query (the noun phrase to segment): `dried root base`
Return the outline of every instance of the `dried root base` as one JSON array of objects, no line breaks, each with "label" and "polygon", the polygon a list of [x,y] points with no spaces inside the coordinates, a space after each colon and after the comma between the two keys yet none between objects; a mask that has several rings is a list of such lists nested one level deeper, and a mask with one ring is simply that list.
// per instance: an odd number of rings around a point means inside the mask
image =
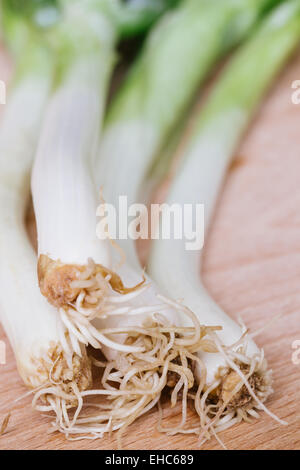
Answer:
[{"label": "dried root base", "polygon": [[[79,354],[75,354],[71,352],[69,347],[66,349],[53,343],[46,353],[38,358],[32,357],[27,367],[18,363],[18,368],[26,386],[32,390],[42,387],[46,384],[52,383],[63,385],[67,391],[70,382],[75,382],[81,390],[89,388],[92,382],[91,367],[91,361],[87,356],[84,348],[79,349]],[[67,344],[67,339],[65,336],[64,340]],[[33,375],[33,370],[35,371]]]},{"label": "dried root base", "polygon": [[92,377],[91,362],[84,350],[80,356],[73,354],[71,367],[61,349],[56,347],[52,355],[52,362],[47,364],[44,360],[40,361],[42,365],[44,373],[47,378],[42,385],[37,386],[34,392],[33,407],[39,411],[49,411],[53,409],[53,400],[56,400],[58,395],[66,397],[66,404],[69,408],[76,407],[78,402],[79,393],[90,388],[92,384]]},{"label": "dried root base", "polygon": [[[199,417],[199,425],[191,427],[187,426],[169,429],[162,426],[162,412],[160,409],[160,415],[159,430],[168,434],[181,433],[193,433],[199,436],[199,442],[202,444],[213,437],[217,439],[221,446],[225,447],[218,434],[223,431],[242,421],[249,422],[260,417],[259,411],[265,411],[281,424],[285,424],[269,411],[264,405],[264,403],[273,391],[272,386],[272,377],[271,372],[267,370],[267,365],[262,353],[261,357],[257,357],[247,358],[247,365],[242,362],[236,361],[235,365],[241,373],[238,373],[229,367],[221,369],[219,377],[212,386],[204,391],[199,387],[197,391],[194,390],[188,397],[192,400],[193,406]],[[243,354],[240,348],[239,355]],[[228,357],[232,355],[227,351]],[[233,357],[237,352],[232,352]]]},{"label": "dried root base", "polygon": [[[127,334],[127,340],[125,344],[139,352],[120,352],[115,361],[105,364],[94,360],[94,365],[103,369],[102,384],[103,389],[80,391],[72,385],[72,393],[67,393],[54,384],[50,389],[38,391],[34,401],[36,409],[38,400],[47,398],[49,405],[47,410],[43,406],[43,411],[54,411],[57,416],[53,428],[73,438],[77,435],[93,438],[102,436],[114,430],[118,430],[118,438],[120,439],[126,428],[137,418],[155,406],[159,401],[162,391],[167,387],[172,387],[170,401],[173,408],[176,404],[180,395],[187,399],[188,391],[194,387],[194,377],[191,367],[192,361],[200,361],[191,351],[196,349],[200,351],[215,350],[215,347],[207,335],[216,329],[198,326],[195,331],[193,328],[177,328],[172,326],[160,315],[159,320],[138,328],[131,327],[107,330],[106,334]],[[90,405],[86,398],[103,395],[106,399],[102,404]],[[76,394],[77,398],[77,408],[75,412],[70,405]],[[95,413],[87,414],[87,409],[91,406],[96,407],[99,411]]]},{"label": "dried root base", "polygon": [[86,266],[64,264],[59,261],[55,261],[44,255],[40,255],[38,262],[38,277],[40,289],[42,293],[48,300],[53,305],[57,308],[68,308],[71,304],[74,308],[78,306],[88,315],[99,313],[101,309],[106,303],[106,298],[111,292],[115,292],[125,296],[138,290],[146,281],[142,279],[141,283],[131,288],[126,288],[121,279],[117,274],[101,265],[95,263],[90,258]]},{"label": "dried root base", "polygon": [[[40,255],[38,265],[38,271],[39,283],[42,294],[59,310],[63,326],[61,333],[61,340],[65,350],[74,351],[78,354],[80,349],[80,345],[90,345],[99,350],[103,345],[121,352],[137,352],[137,350],[113,341],[94,327],[91,321],[97,318],[106,318],[110,316],[121,315],[154,314],[157,310],[157,306],[132,307],[132,300],[136,297],[142,295],[147,287],[144,279],[137,285],[131,288],[126,288],[117,274],[89,260],[87,266],[64,265],[57,261],[52,260],[44,255]],[[67,336],[68,342],[64,341]]]},{"label": "dried root base", "polygon": [[[158,404],[163,390],[169,388],[171,408],[180,402],[181,410],[181,422],[171,428],[163,427],[161,411],[158,427],[160,431],[172,435],[179,433],[196,433],[202,443],[214,436],[221,443],[218,433],[243,420],[247,421],[259,417],[258,410],[264,410],[281,424],[285,424],[271,413],[263,404],[272,391],[272,380],[263,352],[250,358],[246,355],[247,347],[247,335],[243,334],[240,341],[230,348],[221,344],[216,333],[217,327],[202,327],[192,312],[180,305],[171,302],[172,306],[182,310],[193,320],[193,327],[185,328],[172,326],[160,315],[154,316],[152,321],[142,327],[113,328],[101,331],[106,335],[122,334],[128,336],[124,346],[133,350],[120,352],[115,360],[106,364],[93,360],[94,365],[103,369],[102,388],[97,390],[87,390],[81,391],[73,384],[69,393],[63,392],[60,387],[52,386],[50,390],[40,391],[35,399],[35,406],[38,399],[47,396],[50,404],[46,411],[55,411],[56,418],[52,428],[65,434],[68,439],[95,439],[117,430],[119,444],[126,429],[132,422]],[[206,382],[206,368],[198,353],[217,353],[224,356],[226,367],[220,368],[214,384],[208,388]],[[188,400],[192,400],[199,419],[198,425],[192,427],[187,421]],[[196,385],[194,380],[193,367],[197,362],[201,372],[201,382]],[[101,397],[106,399],[102,402],[90,403],[87,397]],[[76,395],[76,410],[71,409]]]},{"label": "dried root base", "polygon": [[259,354],[255,355],[250,358],[246,356],[247,344],[247,338],[245,334],[241,338],[239,349],[222,346],[214,332],[212,337],[218,350],[226,358],[227,366],[219,369],[219,374],[214,384],[204,390],[200,384],[197,390],[193,390],[187,397],[193,401],[193,406],[199,417],[199,424],[195,426],[182,426],[167,428],[162,426],[162,410],[159,406],[159,424],[158,429],[162,432],[172,435],[179,433],[186,434],[195,433],[199,438],[199,446],[214,436],[222,447],[226,448],[219,436],[219,433],[243,421],[250,422],[260,417],[259,411],[264,411],[282,426],[288,424],[276,416],[263,404],[272,392],[272,372],[268,370],[263,351]]}]

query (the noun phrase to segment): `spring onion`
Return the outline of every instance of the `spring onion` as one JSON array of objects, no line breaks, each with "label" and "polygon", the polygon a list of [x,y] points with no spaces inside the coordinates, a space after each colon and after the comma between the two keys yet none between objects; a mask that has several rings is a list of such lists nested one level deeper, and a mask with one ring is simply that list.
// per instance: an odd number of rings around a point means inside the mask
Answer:
[{"label": "spring onion", "polygon": [[[183,155],[183,162],[171,187],[167,200],[167,204],[204,203],[206,229],[209,224],[219,190],[229,163],[248,123],[266,91],[299,42],[300,36],[300,0],[291,0],[278,7],[263,24],[249,41],[230,62],[196,120],[194,131]],[[223,312],[209,296],[199,279],[199,253],[192,251],[186,251],[184,241],[167,240],[154,241],[150,264],[150,273],[166,294],[172,297],[183,297],[185,304],[194,311],[200,323],[222,326],[222,331],[218,333],[218,343],[219,354],[211,355],[200,353],[201,360],[205,363],[207,372],[207,390],[214,401],[214,417],[203,423],[204,429],[218,431],[249,417],[258,417],[256,410],[265,409],[263,403],[271,392],[271,375],[263,354],[239,326]],[[197,379],[201,381],[201,372],[196,364],[195,373]],[[195,401],[196,409],[201,409],[201,400],[200,395]]]},{"label": "spring onion", "polygon": [[[30,172],[42,116],[51,87],[53,74],[53,59],[52,55],[40,36],[30,29],[22,19],[12,15],[9,10],[10,19],[9,26],[9,41],[16,54],[17,70],[9,94],[5,111],[0,130],[0,166],[1,240],[0,246],[1,254],[0,276],[2,284],[0,303],[0,318],[14,351],[19,371],[24,382],[30,389],[47,388],[51,380],[61,382],[61,390],[68,394],[73,384],[81,389],[89,388],[91,377],[91,370],[89,362],[77,341],[77,354],[71,354],[71,346],[65,336],[65,330],[60,322],[56,311],[43,298],[38,288],[36,272],[36,258],[27,236],[25,226],[25,212],[29,198]],[[55,396],[49,391],[48,395],[50,402],[55,401]],[[22,48],[17,44],[22,36]],[[12,44],[15,39],[17,43]]]},{"label": "spring onion", "polygon": [[[116,29],[105,9],[107,5],[106,0],[97,1],[71,2],[65,1],[65,20],[55,28],[55,36],[59,49],[60,66],[55,89],[48,104],[42,126],[32,178],[32,191],[38,231],[38,248],[39,252],[38,273],[41,291],[56,308],[68,307],[79,298],[79,309],[101,304],[103,289],[110,286],[105,279],[109,275],[110,257],[110,249],[109,242],[97,239],[95,227],[97,200],[91,169],[98,143],[108,81],[114,62],[115,53]],[[72,287],[72,282],[80,282],[80,278],[87,291],[87,298],[80,296],[81,286]],[[89,257],[95,261],[87,266]],[[90,286],[86,286],[90,279],[94,279]]]},{"label": "spring onion", "polygon": [[[199,86],[218,59],[244,36],[255,23],[262,11],[273,2],[262,0],[248,0],[244,1],[228,0],[220,3],[213,0],[185,0],[179,7],[165,15],[154,28],[147,39],[144,49],[113,102],[109,110],[101,143],[97,169],[98,186],[103,185],[105,200],[117,207],[119,195],[127,195],[129,205],[136,202],[140,183],[150,169],[152,160],[164,145],[177,122],[185,111]],[[132,264],[137,264],[134,245],[121,240],[120,244],[130,256]]]}]

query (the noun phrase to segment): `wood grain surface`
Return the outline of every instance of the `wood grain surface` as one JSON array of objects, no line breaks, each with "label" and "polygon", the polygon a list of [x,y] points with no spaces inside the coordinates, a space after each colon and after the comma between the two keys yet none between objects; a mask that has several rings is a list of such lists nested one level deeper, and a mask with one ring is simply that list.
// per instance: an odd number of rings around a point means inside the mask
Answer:
[{"label": "wood grain surface", "polygon": [[[206,285],[213,296],[232,318],[242,317],[253,331],[266,327],[257,337],[258,346],[264,347],[269,363],[274,372],[275,392],[268,401],[269,408],[280,417],[288,421],[288,427],[281,426],[264,414],[252,424],[240,424],[221,434],[221,438],[229,449],[300,449],[300,366],[292,363],[292,343],[300,338],[300,108],[291,102],[291,82],[300,78],[300,55],[298,54],[291,62],[273,88],[261,109],[237,153],[236,159],[229,172],[205,249],[204,277]],[[48,434],[49,418],[40,415],[32,410],[29,397],[15,404],[15,399],[24,393],[25,389],[17,373],[15,359],[4,333],[0,327],[0,339],[7,343],[7,364],[0,366],[0,421],[11,409],[12,415],[6,432],[0,439],[0,449],[116,449],[116,439],[107,437],[101,440],[68,442],[61,434]],[[199,449],[196,436],[164,436],[156,431],[157,411],[153,410],[130,427],[124,439],[124,447],[128,449]],[[165,413],[169,424],[179,419],[179,407]],[[219,444],[213,439],[204,445],[203,449],[220,449]],[[5,61],[0,57],[0,73],[4,73]],[[191,420],[196,420],[192,410],[189,415]],[[281,314],[281,318],[267,324]]]}]

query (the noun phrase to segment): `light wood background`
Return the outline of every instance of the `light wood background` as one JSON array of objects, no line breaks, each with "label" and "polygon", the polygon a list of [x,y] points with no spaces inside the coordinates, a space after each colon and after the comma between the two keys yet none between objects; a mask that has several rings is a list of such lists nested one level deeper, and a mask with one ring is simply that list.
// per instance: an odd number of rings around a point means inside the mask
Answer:
[{"label": "light wood background", "polygon": [[[292,342],[300,339],[300,107],[291,103],[291,82],[300,78],[300,55],[298,54],[286,69],[269,95],[237,154],[237,158],[230,170],[205,249],[204,280],[211,294],[234,319],[241,315],[252,330],[260,329],[273,318],[282,313],[282,318],[272,323],[256,338],[259,346],[264,347],[270,366],[274,370],[275,392],[268,402],[269,408],[289,423],[287,427],[280,426],[265,414],[253,424],[242,424],[222,433],[221,438],[230,449],[300,449],[300,366],[292,363]],[[7,364],[0,366],[0,420],[12,409],[12,416],[6,433],[0,439],[0,449],[116,449],[115,438],[106,438],[101,440],[69,442],[60,434],[47,434],[49,419],[31,410],[30,398],[14,404],[14,399],[23,394],[25,389],[18,375],[13,354],[3,331],[0,326],[0,339],[7,343]],[[198,449],[196,436],[181,436],[169,437],[158,433],[155,429],[158,414],[155,410],[140,419],[130,427],[124,440],[124,447],[128,449]],[[179,409],[167,412],[168,424],[179,418]],[[207,449],[218,449],[219,445],[213,439],[202,448]],[[0,75],[5,76],[6,70],[3,54],[0,58]],[[190,419],[196,419],[191,411]]]}]

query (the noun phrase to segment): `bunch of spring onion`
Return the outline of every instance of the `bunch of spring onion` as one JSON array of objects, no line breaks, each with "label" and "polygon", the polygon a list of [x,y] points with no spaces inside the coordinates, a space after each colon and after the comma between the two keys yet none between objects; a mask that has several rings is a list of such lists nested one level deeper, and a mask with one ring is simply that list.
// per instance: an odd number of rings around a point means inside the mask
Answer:
[{"label": "bunch of spring onion", "polygon": [[[34,37],[27,63],[34,62],[28,71],[26,58],[21,68],[26,77],[13,91],[2,129],[3,153],[10,165],[3,172],[3,200],[5,223],[8,227],[6,243],[16,240],[19,249],[9,254],[4,285],[8,292],[17,286],[22,288],[22,306],[15,298],[3,299],[4,324],[19,359],[18,346],[24,344],[20,369],[22,376],[28,385],[42,388],[35,394],[34,405],[42,411],[54,410],[56,414],[55,427],[67,435],[87,433],[92,439],[115,429],[123,430],[136,418],[158,403],[162,389],[167,385],[173,388],[171,400],[175,405],[179,391],[183,391],[183,427],[185,421],[187,392],[195,384],[190,362],[196,362],[202,370],[201,378],[205,378],[205,363],[193,353],[201,351],[215,354],[219,345],[213,334],[218,327],[207,328],[194,321],[194,327],[181,317],[184,312],[192,321],[195,317],[187,308],[157,296],[157,288],[149,282],[140,281],[140,269],[131,249],[127,250],[131,266],[125,265],[117,272],[112,263],[110,243],[95,236],[95,212],[98,201],[93,182],[92,170],[100,133],[103,108],[108,80],[113,64],[118,28],[109,0],[93,0],[77,1],[63,0],[64,20],[55,27],[56,53],[60,59],[56,74],[53,93],[46,109],[33,177],[33,188],[39,237],[39,281],[41,290],[53,306],[46,304],[35,287],[34,255],[26,237],[23,223],[26,197],[29,191],[27,181],[44,105],[51,83],[51,69],[40,75],[41,70],[52,65],[46,54],[32,53],[43,48]],[[251,25],[264,2],[255,4],[235,2],[228,0],[222,16],[216,15],[216,26],[227,46],[235,42]],[[108,359],[102,380],[103,390],[87,390],[91,385],[91,366],[84,347],[88,344],[103,349]],[[18,96],[25,82],[37,76],[45,83],[44,95],[37,94],[30,121],[25,119]],[[185,24],[196,12],[196,2],[188,1],[156,29],[157,36],[167,37],[173,27],[173,40],[181,20]],[[109,395],[109,404],[97,405],[99,413],[79,417],[84,398],[92,395]],[[199,63],[199,81],[223,50],[219,43],[201,57],[204,65]],[[11,129],[14,119],[18,124],[18,135],[26,135],[22,148],[22,160]],[[25,309],[43,334],[37,339],[32,334],[32,324],[17,313]],[[211,29],[204,27],[205,21],[214,19],[213,10],[208,8],[199,37],[210,39]],[[16,266],[19,256],[27,268],[26,283]],[[77,405],[75,415],[70,419],[68,409]],[[203,0],[201,14],[209,7],[209,2]],[[175,112],[180,112],[184,104],[182,100]],[[195,87],[195,75],[188,86]],[[18,338],[27,331],[23,341]],[[120,273],[129,287],[124,286]],[[207,410],[201,417],[206,420]],[[102,368],[103,363],[93,362]]]},{"label": "bunch of spring onion", "polygon": [[[48,99],[54,83],[55,61],[54,54],[46,40],[46,36],[16,12],[14,2],[7,0],[3,5],[4,28],[10,49],[14,53],[17,66],[0,130],[0,177],[1,225],[5,228],[1,232],[1,264],[0,275],[3,287],[0,300],[0,310],[1,320],[14,350],[20,374],[27,386],[35,391],[33,406],[40,411],[55,411],[58,424],[61,428],[71,426],[68,416],[68,409],[74,406],[80,407],[82,401],[81,392],[90,388],[92,384],[91,361],[87,356],[85,346],[81,341],[82,337],[64,324],[56,308],[50,305],[40,293],[36,272],[36,256],[26,234],[25,217],[30,191],[30,172],[37,144],[42,120]],[[91,69],[80,70],[83,74],[91,72],[92,81],[86,83],[93,83],[93,69],[95,65],[95,81],[99,78],[98,71],[103,60],[105,66],[103,70],[104,79],[112,60],[108,47],[101,51],[102,34],[110,40],[114,38],[109,24],[105,25],[101,9],[85,11],[87,22],[78,20],[78,7],[66,13],[57,31],[66,38],[62,45],[69,45],[64,52],[68,52],[79,69],[86,57],[83,53],[88,52],[87,58],[98,60],[98,54],[91,54],[98,48],[101,64],[91,62]],[[119,428],[127,417],[125,409],[119,423],[111,424],[110,411],[106,415],[106,425],[101,428],[103,432]],[[33,8],[26,11],[26,18],[33,15],[39,24],[44,23],[45,15]],[[80,50],[72,40],[82,39],[86,40],[87,49]],[[79,100],[85,82],[71,81],[74,85],[78,83]],[[101,113],[101,100],[94,116]],[[74,37],[72,28],[82,37]],[[84,135],[84,139],[90,140],[90,133]],[[59,67],[58,72],[63,76],[63,69]],[[90,28],[93,24],[95,27],[90,35]],[[96,100],[99,95],[92,95]],[[91,146],[95,142],[91,138]]]},{"label": "bunch of spring onion", "polygon": [[[177,339],[176,334],[181,334],[181,330],[176,330],[170,321],[175,317],[168,304],[158,301],[155,287],[144,283],[141,273],[128,269],[123,277],[129,287],[125,287],[121,278],[112,268],[110,240],[98,240],[96,233],[96,211],[98,197],[92,171],[99,141],[102,117],[108,80],[113,64],[115,43],[117,34],[105,0],[96,2],[87,0],[83,2],[64,2],[65,12],[64,21],[55,27],[55,40],[64,47],[58,54],[63,60],[59,67],[54,90],[47,105],[41,128],[32,178],[32,191],[38,231],[38,275],[41,292],[59,312],[59,317],[66,331],[65,335],[71,342],[74,351],[79,355],[81,349],[89,344],[95,348],[103,348],[108,360],[102,381],[105,390],[87,391],[77,388],[72,397],[63,395],[59,385],[51,387],[51,396],[56,393],[56,401],[48,406],[39,405],[39,400],[48,400],[49,389],[41,389],[35,396],[34,404],[39,409],[56,411],[57,416],[55,427],[68,435],[89,432],[96,437],[112,429],[124,429],[132,420],[155,405],[172,372],[182,376],[186,390],[191,387],[192,374],[185,365],[176,363],[182,348],[191,341],[190,335]],[[99,394],[115,398],[113,404],[102,405],[101,414],[77,418],[82,406],[82,397]],[[65,402],[71,403],[76,400],[78,407],[74,419],[70,421]],[[206,328],[197,329],[194,339],[202,349],[202,340],[206,333]],[[103,323],[95,325],[92,321],[98,318]],[[127,320],[119,327],[120,316]],[[144,322],[136,321],[140,316],[144,314]],[[118,383],[118,389],[108,384],[112,382]],[[172,400],[175,404],[178,390],[176,390]],[[203,347],[207,350],[207,343],[203,340]],[[146,325],[147,321],[151,323],[151,329]]]},{"label": "bunch of spring onion", "polygon": [[[232,44],[246,32],[266,2],[233,2],[224,1],[217,11],[213,2],[185,2],[181,8],[161,21],[150,36],[141,55],[113,104],[108,116],[100,148],[100,157],[97,172],[98,184],[102,186],[105,201],[118,207],[119,196],[127,195],[129,205],[140,200],[139,193],[152,160],[185,108],[198,83],[203,79],[214,61],[224,50],[224,42],[216,40],[227,37],[227,45]],[[199,384],[196,401],[202,429],[207,426],[210,403],[206,400],[214,381],[215,372],[202,357],[205,346],[212,363],[223,365],[218,353],[219,343],[223,345],[223,338],[210,334],[207,328],[203,337],[201,325],[225,326],[221,315],[220,324],[209,317],[194,316],[183,290],[181,296],[189,308],[158,295],[161,278],[156,278],[158,288],[151,283],[154,304],[154,295],[171,308],[168,315],[160,315],[159,331],[165,335],[165,343],[169,338],[170,325],[175,333],[175,344],[180,345],[177,356],[172,357],[169,367],[175,362],[185,369],[185,376],[169,374],[170,382],[173,386],[171,404],[176,402],[178,392],[182,390],[182,422],[173,432],[183,430],[186,419],[186,403],[189,390],[196,385],[195,377]],[[118,268],[118,273],[123,279],[132,278],[133,282],[138,282],[140,268],[133,239],[125,239],[118,242],[126,254],[127,263]],[[122,315],[95,322],[98,328],[119,326],[119,333],[128,333],[128,318]],[[153,342],[154,348],[151,353],[154,358],[152,372],[147,368],[147,356],[143,357],[148,379],[149,374],[161,374],[160,364],[161,352],[165,350],[163,343]],[[150,315],[139,315],[138,319],[131,316],[130,321],[143,327],[140,332],[151,334],[157,326],[148,319]],[[131,366],[137,362],[136,375],[141,373],[140,355],[130,356],[125,365],[128,375],[136,379]],[[174,278],[181,279],[181,268],[173,269],[172,255],[160,265],[160,275],[164,277],[164,265],[170,265]],[[177,297],[176,291],[167,291],[162,282],[163,292],[172,298]],[[112,351],[105,351],[108,357],[117,360],[118,356]],[[241,338],[242,332],[237,326],[238,336],[233,342]],[[270,390],[268,379],[269,375],[266,371],[266,379],[268,394]],[[199,50],[198,43],[204,43],[208,46]],[[269,72],[265,72],[266,77],[274,73],[271,65]],[[257,41],[260,47],[265,39],[260,37]],[[188,323],[182,317],[182,313],[191,319]],[[133,390],[135,385],[133,381],[127,385]],[[252,355],[258,349],[253,344]],[[145,387],[150,389],[151,384],[149,380]],[[192,371],[197,363],[196,375]],[[229,387],[224,382],[223,391]],[[197,404],[201,395],[201,407]],[[140,302],[138,296],[134,302]],[[129,334],[127,338],[133,343]],[[167,377],[164,386],[168,383]]]},{"label": "bunch of spring onion", "polygon": [[[59,309],[60,317],[71,338],[75,337],[81,344],[103,349],[108,361],[102,381],[105,390],[98,392],[113,397],[110,415],[106,411],[96,416],[76,419],[71,425],[67,414],[58,422],[58,429],[68,434],[88,432],[100,435],[105,427],[124,429],[129,423],[156,403],[166,385],[172,387],[171,401],[174,406],[181,388],[185,398],[195,382],[188,362],[198,359],[192,355],[194,349],[215,352],[217,348],[206,336],[212,330],[198,326],[191,331],[191,327],[178,325],[177,310],[191,318],[192,314],[189,310],[158,297],[158,289],[152,282],[143,280],[138,263],[128,253],[128,261],[118,271],[112,263],[110,240],[97,238],[95,228],[95,212],[99,201],[92,173],[99,137],[108,79],[112,66],[116,32],[115,22],[107,0],[65,3],[66,17],[60,28],[55,29],[56,38],[63,47],[57,54],[63,59],[52,96],[45,113],[32,178],[32,190],[38,230],[38,275],[41,292],[53,306]],[[129,80],[129,91],[126,95],[130,106],[145,93],[144,79],[151,79],[151,93],[146,94],[146,107],[160,103],[160,95],[156,96],[160,84],[167,86],[166,69],[172,65],[173,79],[182,93],[172,99],[173,109],[166,106],[159,122],[160,135],[166,135],[176,115],[180,114],[201,79],[220,55],[247,32],[267,2],[239,2],[227,0],[221,8],[207,1],[186,0],[180,7],[170,14],[155,28],[137,65]],[[128,113],[123,90],[113,113],[119,108]],[[196,45],[204,40],[209,46],[199,54]],[[157,57],[155,72],[147,76],[148,68]],[[189,78],[182,72],[188,62],[192,66]],[[113,171],[105,166],[103,177],[110,178]],[[114,154],[107,157],[115,165]],[[77,417],[82,405],[78,399]],[[110,382],[115,382],[119,388],[111,387]],[[110,184],[112,191],[115,183],[111,178]],[[183,406],[183,422],[187,410]],[[79,391],[81,398],[88,393]],[[42,390],[39,397],[46,398]],[[161,41],[164,47],[157,49]],[[147,149],[147,138],[143,143]]]}]

